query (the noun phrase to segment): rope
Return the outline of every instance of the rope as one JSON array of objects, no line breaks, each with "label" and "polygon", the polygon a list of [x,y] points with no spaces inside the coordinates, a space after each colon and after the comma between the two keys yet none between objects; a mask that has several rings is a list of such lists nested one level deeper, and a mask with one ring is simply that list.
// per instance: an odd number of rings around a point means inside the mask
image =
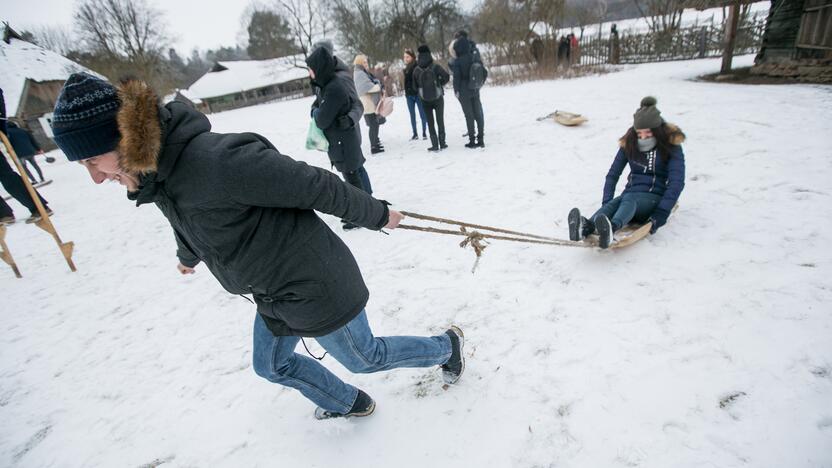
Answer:
[{"label": "rope", "polygon": [[[426,232],[447,235],[462,236],[466,238],[458,245],[462,248],[472,247],[477,257],[471,272],[474,273],[485,249],[489,244],[486,239],[502,240],[525,243],[548,245],[579,247],[585,246],[582,243],[553,238],[487,226],[474,224],[448,219],[424,215],[405,211],[400,212],[407,217],[440,223],[460,226],[459,231],[455,230],[399,224],[398,229]],[[512,235],[511,236],[483,233],[476,230],[468,230],[468,228],[477,229]]]}]

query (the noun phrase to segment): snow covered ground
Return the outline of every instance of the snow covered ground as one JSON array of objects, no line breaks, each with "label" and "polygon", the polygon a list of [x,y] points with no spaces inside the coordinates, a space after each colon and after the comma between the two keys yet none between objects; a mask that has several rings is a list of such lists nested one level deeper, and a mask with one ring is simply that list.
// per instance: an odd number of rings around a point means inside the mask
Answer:
[{"label": "snow covered ground", "polygon": [[[76,273],[70,273],[50,237],[22,222],[10,227],[7,240],[25,277],[19,280],[1,263],[2,305],[0,327],[0,466],[341,467],[826,467],[832,466],[832,171],[832,88],[825,86],[745,86],[690,81],[691,77],[719,70],[718,59],[632,66],[610,75],[483,89],[487,149],[463,149],[464,122],[457,102],[447,99],[448,151],[428,155],[426,141],[412,142],[403,99],[380,134],[389,151],[366,162],[378,196],[406,210],[566,238],[566,214],[573,205],[590,211],[599,205],[605,173],[640,98],[657,95],[663,115],[687,132],[687,185],[676,214],[655,236],[618,252],[493,242],[472,276],[473,252],[458,248],[458,238],[395,230],[390,236],[362,230],[342,235],[358,259],[372,294],[367,311],[376,334],[437,334],[455,322],[466,331],[468,368],[459,385],[443,391],[437,369],[401,370],[372,375],[351,375],[328,356],[323,363],[377,399],[377,413],[365,420],[316,422],[312,405],[299,394],[262,380],[250,369],[253,307],[241,298],[226,294],[202,266],[194,277],[178,275],[171,230],[155,207],[134,208],[117,185],[93,186],[82,167],[64,162],[44,166],[54,183],[42,190],[54,209],[61,237],[75,242]],[[328,169],[326,155],[303,150],[310,99],[257,106],[210,116],[217,132],[260,131],[288,154]],[[572,129],[534,119],[557,109],[583,113],[591,120]],[[339,220],[326,216],[327,224],[338,230]]]}]

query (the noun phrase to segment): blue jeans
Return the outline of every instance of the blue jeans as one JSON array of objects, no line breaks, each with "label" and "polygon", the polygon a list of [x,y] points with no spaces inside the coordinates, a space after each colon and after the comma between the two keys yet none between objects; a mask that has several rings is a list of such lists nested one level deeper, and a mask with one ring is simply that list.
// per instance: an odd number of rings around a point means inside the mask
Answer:
[{"label": "blue jeans", "polygon": [[364,191],[371,195],[373,194],[372,188],[368,174],[363,165],[355,171],[342,173],[345,180],[348,183],[359,189]]},{"label": "blue jeans", "polygon": [[415,111],[414,107],[418,107],[419,112],[422,125],[422,134],[424,137],[426,133],[427,123],[426,116],[422,102],[417,94],[412,96],[406,96],[407,105],[409,111],[413,135],[418,135],[417,131]]},{"label": "blue jeans", "polygon": [[[446,334],[430,337],[397,336],[393,337],[374,337],[367,321],[366,312],[362,311],[357,317],[333,333],[315,338],[322,347],[340,363],[353,373],[370,373],[404,367],[427,367],[444,364],[450,358],[452,350],[450,339]],[[323,409],[341,413],[349,412],[358,394],[357,389],[341,380],[313,358],[293,352],[301,337],[294,336],[273,336],[258,313],[254,323],[253,342],[253,366],[256,374],[270,381],[299,390],[304,396]]]},{"label": "blue jeans", "polygon": [[622,194],[603,205],[591,218],[593,224],[596,217],[602,214],[606,215],[610,220],[613,226],[613,230],[617,230],[622,228],[632,221],[645,223],[663,197],[660,195],[644,192],[632,192]]}]

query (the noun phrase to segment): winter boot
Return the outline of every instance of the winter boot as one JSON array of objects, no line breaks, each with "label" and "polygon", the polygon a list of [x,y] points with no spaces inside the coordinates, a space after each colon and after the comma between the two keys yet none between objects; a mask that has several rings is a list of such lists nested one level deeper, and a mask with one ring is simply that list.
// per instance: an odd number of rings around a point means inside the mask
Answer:
[{"label": "winter boot", "polygon": [[443,150],[447,148],[448,146],[444,141],[440,141],[439,146],[441,150]]},{"label": "winter boot", "polygon": [[481,135],[480,134],[477,138],[476,143],[477,147],[483,148],[485,147],[484,142],[484,137]]},{"label": "winter boot", "polygon": [[10,216],[5,216],[1,218],[0,219],[0,224],[14,224],[15,222],[15,217],[12,215],[8,215]]},{"label": "winter boot", "polygon": [[427,147],[427,151],[432,152],[437,152],[441,149],[439,147],[434,145],[428,148]]},{"label": "winter boot", "polygon": [[[30,217],[26,219],[25,223],[28,224],[36,223],[42,219],[42,217],[39,212],[33,212]],[[53,212],[50,207],[45,207],[46,212],[49,216],[53,216]]]},{"label": "winter boot", "polygon": [[585,228],[584,223],[584,218],[582,217],[578,208],[573,208],[568,215],[569,237],[571,241],[577,242],[583,240],[583,233]]},{"label": "winter boot", "polygon": [[476,142],[473,138],[470,138],[468,143],[464,145],[465,147],[471,149],[478,148],[478,144]]},{"label": "winter boot", "polygon": [[377,146],[372,146],[371,149],[371,154],[376,154],[381,153],[385,151],[383,146],[379,145]]},{"label": "winter boot", "polygon": [[453,384],[457,383],[465,369],[465,361],[463,353],[464,339],[464,335],[461,329],[454,325],[445,332],[449,337],[451,341],[452,353],[448,361],[441,366],[443,379],[446,384]]},{"label": "winter boot", "polygon": [[601,214],[596,217],[594,222],[599,238],[599,248],[605,249],[609,247],[611,243],[613,235],[613,226],[609,219],[606,215]]},{"label": "winter boot", "polygon": [[418,134],[414,133],[411,138],[410,140],[412,141],[415,140],[419,140],[419,138]]},{"label": "winter boot", "polygon": [[321,420],[337,418],[365,417],[370,415],[374,412],[375,406],[374,400],[367,394],[363,391],[359,389],[355,402],[347,413],[339,413],[323,409],[319,407],[315,410],[314,415],[317,420]]}]

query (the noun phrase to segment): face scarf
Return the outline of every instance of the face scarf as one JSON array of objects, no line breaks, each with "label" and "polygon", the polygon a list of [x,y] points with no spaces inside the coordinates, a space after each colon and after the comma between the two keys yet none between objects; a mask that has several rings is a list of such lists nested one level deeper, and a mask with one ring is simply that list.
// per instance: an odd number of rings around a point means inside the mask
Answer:
[{"label": "face scarf", "polygon": [[655,137],[651,137],[644,139],[638,139],[637,144],[638,144],[638,148],[640,152],[647,152],[655,148],[657,144],[657,141]]}]

